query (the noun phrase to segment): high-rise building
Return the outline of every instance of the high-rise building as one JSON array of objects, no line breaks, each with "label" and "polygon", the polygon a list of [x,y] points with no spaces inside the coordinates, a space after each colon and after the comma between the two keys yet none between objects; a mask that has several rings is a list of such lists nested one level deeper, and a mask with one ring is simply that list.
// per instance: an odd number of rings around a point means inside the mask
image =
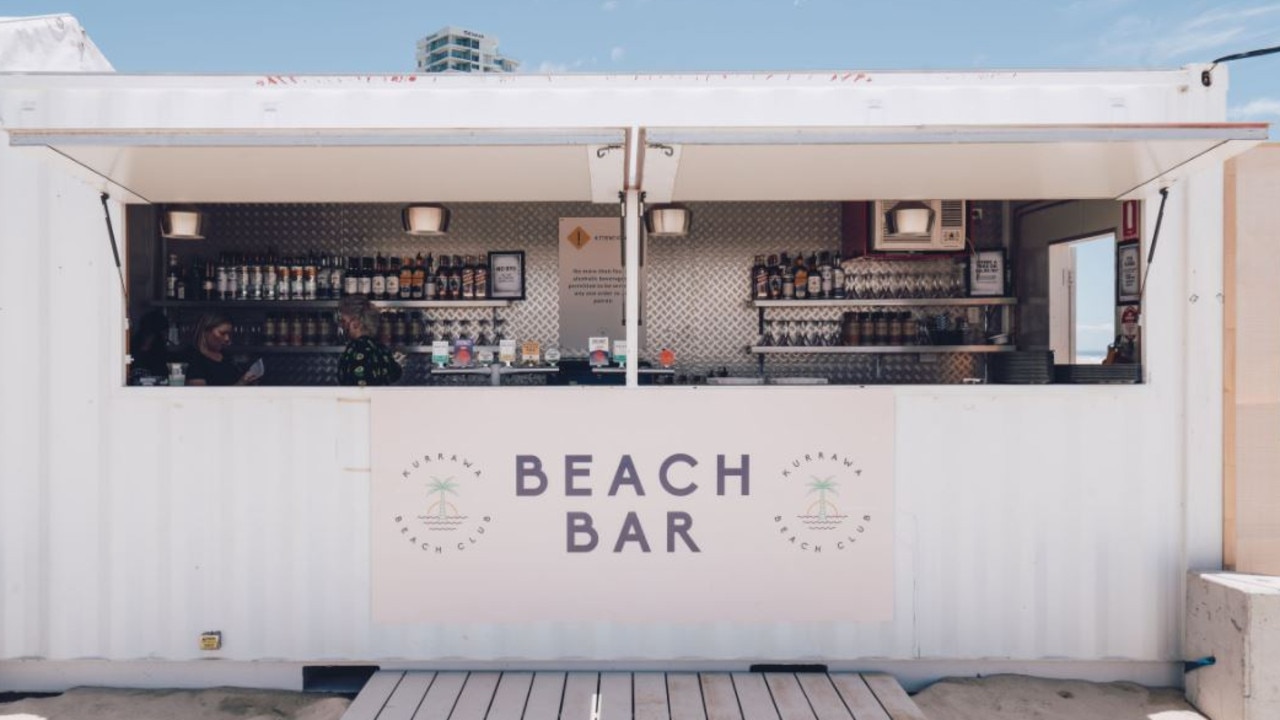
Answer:
[{"label": "high-rise building", "polygon": [[498,54],[498,38],[477,32],[449,26],[417,41],[417,68],[419,72],[515,72],[519,66],[519,61]]}]

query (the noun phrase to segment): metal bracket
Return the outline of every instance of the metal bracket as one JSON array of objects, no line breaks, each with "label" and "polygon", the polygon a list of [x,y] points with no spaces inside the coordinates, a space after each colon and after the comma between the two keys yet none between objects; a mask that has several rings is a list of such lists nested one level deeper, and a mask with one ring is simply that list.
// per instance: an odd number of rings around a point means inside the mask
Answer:
[{"label": "metal bracket", "polygon": [[662,151],[667,157],[674,157],[674,148],[669,145],[658,143],[649,143],[645,146],[650,149],[654,149]]},{"label": "metal bracket", "polygon": [[602,158],[611,151],[616,150],[622,150],[625,146],[621,144],[610,144],[596,148],[596,154],[597,158]]}]

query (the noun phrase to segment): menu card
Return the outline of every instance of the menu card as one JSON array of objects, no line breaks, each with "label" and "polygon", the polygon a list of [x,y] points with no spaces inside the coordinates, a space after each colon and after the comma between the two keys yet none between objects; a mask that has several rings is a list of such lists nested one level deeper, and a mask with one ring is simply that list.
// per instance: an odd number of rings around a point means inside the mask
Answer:
[{"label": "menu card", "polygon": [[625,367],[627,362],[627,351],[628,349],[626,340],[615,340],[613,347],[613,360],[619,367]]},{"label": "menu card", "polygon": [[539,363],[540,359],[540,344],[536,341],[527,341],[521,345],[521,359],[523,364],[530,365],[535,365]]},{"label": "menu card", "polygon": [[501,339],[499,345],[499,359],[505,366],[510,366],[516,361],[516,343],[514,339]]},{"label": "menu card", "polygon": [[432,342],[432,363],[439,367],[444,367],[450,362],[450,347],[448,341],[440,340]]},{"label": "menu card", "polygon": [[590,337],[588,341],[589,364],[593,367],[606,366],[609,364],[609,339],[606,337]]}]

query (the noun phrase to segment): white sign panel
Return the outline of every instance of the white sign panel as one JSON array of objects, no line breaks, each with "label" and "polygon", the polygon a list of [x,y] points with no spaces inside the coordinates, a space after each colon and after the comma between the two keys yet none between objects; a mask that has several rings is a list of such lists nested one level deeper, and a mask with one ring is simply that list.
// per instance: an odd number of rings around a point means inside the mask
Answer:
[{"label": "white sign panel", "polygon": [[561,349],[585,354],[589,336],[625,337],[624,317],[625,307],[625,270],[622,264],[622,234],[621,219],[614,217],[588,217],[584,218],[561,218],[559,222],[559,324]]},{"label": "white sign panel", "polygon": [[[736,621],[750,622],[881,621],[892,619],[894,400],[891,389],[787,388],[765,393],[751,387],[654,392],[585,387],[573,392],[531,388],[503,394],[500,402],[476,402],[476,389],[379,394],[372,398],[373,475],[371,504],[373,615],[377,623],[600,621],[675,622]],[[426,402],[451,412],[421,413]]]}]

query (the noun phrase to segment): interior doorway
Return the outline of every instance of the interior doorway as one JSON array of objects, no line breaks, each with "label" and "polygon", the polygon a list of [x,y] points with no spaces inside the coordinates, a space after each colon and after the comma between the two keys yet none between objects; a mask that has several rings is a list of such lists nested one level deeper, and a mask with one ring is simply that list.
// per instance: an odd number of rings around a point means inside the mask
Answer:
[{"label": "interior doorway", "polygon": [[1115,233],[1104,233],[1099,235],[1055,243],[1049,246],[1050,290],[1049,295],[1050,323],[1050,347],[1054,351],[1055,364],[1101,364],[1107,353],[1108,346],[1116,337],[1115,316]]}]

